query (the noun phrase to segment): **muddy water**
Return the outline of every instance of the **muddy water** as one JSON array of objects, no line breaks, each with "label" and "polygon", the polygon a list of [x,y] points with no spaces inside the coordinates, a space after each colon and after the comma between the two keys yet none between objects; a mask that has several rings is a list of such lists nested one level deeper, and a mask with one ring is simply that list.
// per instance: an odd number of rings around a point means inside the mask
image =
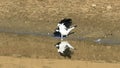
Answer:
[{"label": "muddy water", "polygon": [[120,43],[120,39],[114,39],[110,38],[106,38],[104,39],[99,39],[95,40],[96,43],[103,44],[115,45],[119,45]]},{"label": "muddy water", "polygon": [[[114,45],[119,45],[120,43],[120,38],[119,40],[117,36],[117,38],[113,37],[108,38],[110,37],[106,38],[97,38],[87,37],[77,36],[78,35],[74,36],[67,37],[68,40],[76,40],[87,41],[94,42],[100,44]],[[47,37],[48,36],[53,37],[52,31],[51,33],[47,32],[39,32],[31,31],[27,30],[29,31],[19,30],[14,30],[1,28],[0,31],[1,32],[9,33],[21,35],[27,35],[40,36],[46,36]]]}]

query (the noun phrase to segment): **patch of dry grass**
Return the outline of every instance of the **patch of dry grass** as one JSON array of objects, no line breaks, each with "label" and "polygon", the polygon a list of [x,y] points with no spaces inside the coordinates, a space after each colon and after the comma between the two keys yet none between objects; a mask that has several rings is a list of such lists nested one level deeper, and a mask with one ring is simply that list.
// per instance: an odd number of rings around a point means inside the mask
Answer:
[{"label": "patch of dry grass", "polygon": [[[3,55],[17,57],[24,57],[35,58],[39,58],[56,59],[64,59],[64,58],[60,56],[57,52],[57,50],[54,45],[55,44],[61,40],[57,40],[54,38],[50,37],[46,37],[27,35],[20,35],[4,33],[0,33],[0,38],[1,36],[0,41],[1,41],[0,44],[0,53],[1,57]],[[77,49],[78,50],[74,50],[74,56],[73,54],[72,59],[77,60],[81,60],[94,61],[98,61],[115,62],[119,62],[120,57],[118,56],[120,56],[119,51],[120,46],[113,46],[107,45],[97,44],[90,42],[85,41],[84,43],[84,41],[80,41],[68,40],[69,43]]]}]

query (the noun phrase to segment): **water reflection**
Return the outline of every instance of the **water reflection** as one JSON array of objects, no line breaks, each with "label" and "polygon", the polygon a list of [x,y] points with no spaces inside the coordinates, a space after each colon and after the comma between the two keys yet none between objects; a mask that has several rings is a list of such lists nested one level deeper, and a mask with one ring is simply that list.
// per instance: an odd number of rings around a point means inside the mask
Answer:
[{"label": "water reflection", "polygon": [[68,41],[63,41],[56,43],[55,46],[57,49],[58,53],[62,56],[66,58],[66,57],[71,58],[71,57],[73,53],[74,48],[75,49],[73,46],[68,43]]}]

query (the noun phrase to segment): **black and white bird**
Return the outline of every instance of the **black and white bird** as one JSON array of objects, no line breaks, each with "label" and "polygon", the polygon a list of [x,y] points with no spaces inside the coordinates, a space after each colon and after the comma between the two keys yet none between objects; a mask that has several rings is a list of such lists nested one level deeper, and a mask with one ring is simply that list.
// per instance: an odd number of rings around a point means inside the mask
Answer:
[{"label": "black and white bird", "polygon": [[77,25],[72,27],[71,28],[72,23],[72,19],[68,18],[66,18],[62,20],[57,24],[57,27],[54,33],[54,36],[57,37],[61,37],[61,40],[63,40],[63,38],[68,36],[69,35],[71,30],[73,30],[76,26],[77,28]]}]

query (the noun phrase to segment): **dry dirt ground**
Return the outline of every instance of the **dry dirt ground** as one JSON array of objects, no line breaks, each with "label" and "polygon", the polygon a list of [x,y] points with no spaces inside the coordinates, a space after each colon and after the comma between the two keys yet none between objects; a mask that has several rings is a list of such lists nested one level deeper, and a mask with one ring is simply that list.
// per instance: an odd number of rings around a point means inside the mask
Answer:
[{"label": "dry dirt ground", "polygon": [[[110,42],[113,42],[115,40],[120,41],[120,1],[118,0],[67,0],[0,0],[0,56],[8,56],[15,57],[16,60],[20,60],[20,58],[39,59],[40,61],[40,58],[43,62],[45,61],[42,59],[46,59],[45,62],[50,62],[49,59],[53,59],[54,62],[54,59],[57,65],[59,64],[57,62],[63,63],[62,62],[68,63],[66,62],[70,61],[69,65],[70,64],[77,63],[82,63],[79,61],[87,61],[103,63],[111,63],[115,64],[120,62],[120,44],[100,44],[89,41],[90,38],[95,39],[99,38],[104,39],[110,39],[109,43]],[[75,40],[69,39],[64,39],[66,40],[72,45],[76,48],[73,55],[71,60],[63,58],[64,57],[59,56],[56,49],[53,45],[60,41],[61,40],[48,36],[42,36],[38,34],[41,33],[53,33],[54,29],[55,29],[58,22],[64,18],[72,18],[74,24],[78,25],[78,27],[74,30],[72,30],[76,33],[69,36],[72,37],[82,37],[89,38],[86,40],[81,40],[73,39]],[[0,57],[0,61],[3,61],[7,63],[7,58]],[[0,67],[2,68],[3,67],[4,68],[4,64],[0,63]],[[50,68],[49,66],[45,66],[42,68]],[[16,68],[27,68],[25,67],[13,67]],[[8,59],[8,62],[13,61],[10,59],[12,58]],[[33,35],[33,33],[38,33],[37,35]],[[30,63],[32,64],[32,61],[34,61],[33,59]],[[19,33],[19,34],[14,33],[16,32]],[[63,60],[64,61],[59,61],[59,60]],[[116,67],[111,67],[114,68],[118,68]],[[23,34],[25,33],[29,33],[27,34]],[[21,61],[23,60],[25,59],[21,59]],[[77,67],[75,68],[79,68],[81,67]],[[9,63],[8,66],[10,65]]]},{"label": "dry dirt ground", "polygon": [[65,60],[51,59],[36,59],[22,58],[9,57],[1,56],[0,59],[1,60],[0,64],[0,68],[107,68],[105,67],[110,68],[119,68],[120,66],[120,64],[110,63],[96,63],[85,61],[70,60]]}]

